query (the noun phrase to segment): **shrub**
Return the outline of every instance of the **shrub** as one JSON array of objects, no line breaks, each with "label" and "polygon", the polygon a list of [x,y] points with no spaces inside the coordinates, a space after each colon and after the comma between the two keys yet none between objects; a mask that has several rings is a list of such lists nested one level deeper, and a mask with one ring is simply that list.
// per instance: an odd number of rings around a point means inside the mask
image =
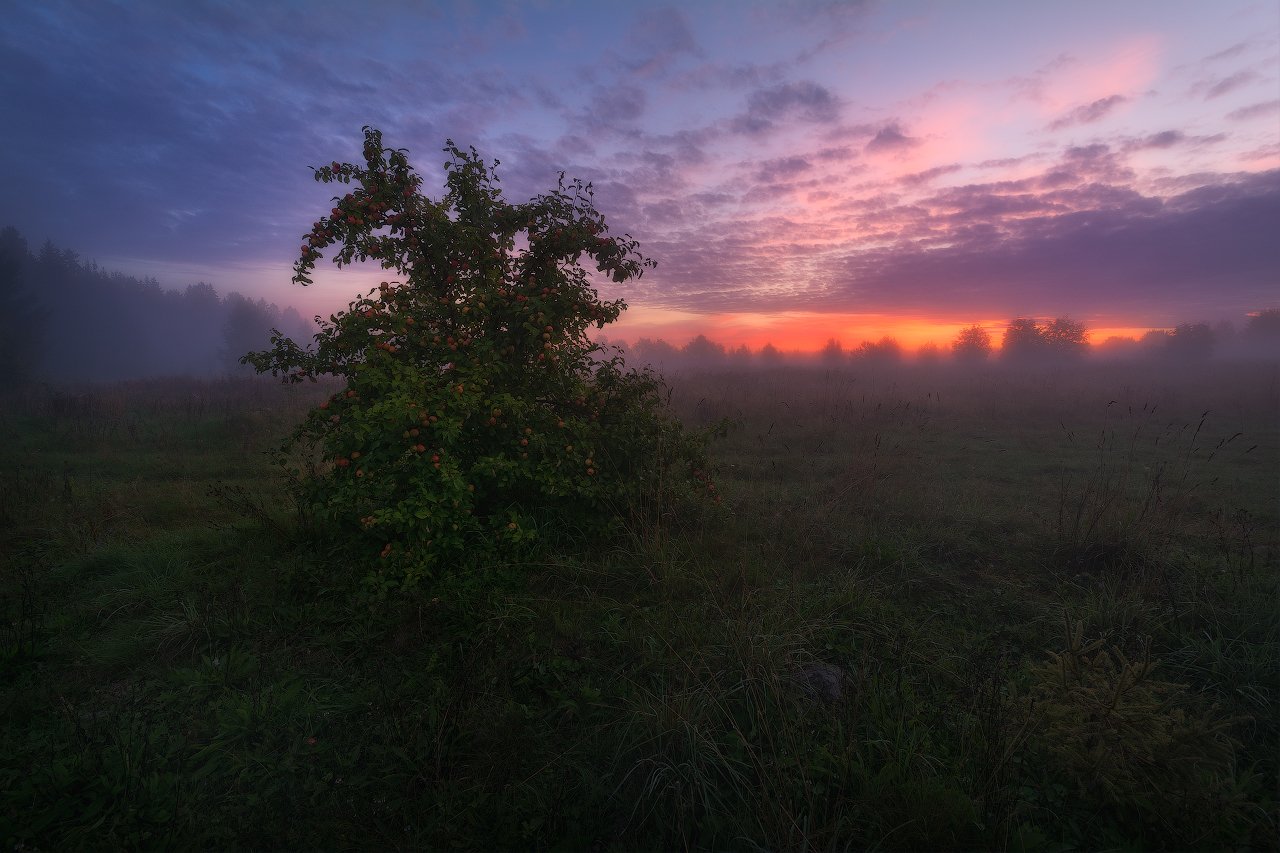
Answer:
[{"label": "shrub", "polygon": [[[1090,846],[1101,846],[1099,838],[1090,835],[1105,815],[1125,839],[1139,838],[1156,848],[1233,847],[1249,837],[1250,821],[1246,805],[1251,775],[1237,766],[1238,743],[1228,732],[1238,720],[1220,716],[1215,707],[1207,707],[1183,686],[1161,680],[1152,675],[1157,666],[1147,640],[1133,659],[1101,640],[1085,643],[1083,624],[1066,621],[1067,648],[1032,671],[1032,760],[1024,760],[1023,768],[1044,774],[1044,778],[1024,780],[1043,800],[1063,832],[1086,835]],[[1075,791],[1048,781],[1064,778],[1075,782]],[[1063,809],[1075,809],[1080,819],[1064,818]]]},{"label": "shrub", "polygon": [[323,249],[334,245],[337,266],[373,259],[405,280],[384,283],[324,323],[307,351],[276,331],[269,351],[249,354],[243,360],[292,382],[329,374],[345,380],[343,389],[309,413],[290,443],[319,449],[324,462],[298,480],[304,501],[327,533],[376,564],[368,579],[382,591],[479,559],[504,559],[547,530],[601,532],[627,507],[660,485],[715,496],[702,454],[702,437],[686,433],[666,413],[661,380],[651,373],[631,371],[586,335],[619,317],[625,303],[600,301],[579,261],[584,256],[619,283],[652,267],[629,237],[611,237],[587,184],[560,180],[556,190],[519,205],[506,203],[498,187],[496,167],[448,142],[447,191],[439,202],[425,197],[403,151],[383,148],[380,132],[365,127],[364,167],[338,162],[314,170],[317,181],[354,185],[315,226],[303,245],[293,281],[306,286]]}]

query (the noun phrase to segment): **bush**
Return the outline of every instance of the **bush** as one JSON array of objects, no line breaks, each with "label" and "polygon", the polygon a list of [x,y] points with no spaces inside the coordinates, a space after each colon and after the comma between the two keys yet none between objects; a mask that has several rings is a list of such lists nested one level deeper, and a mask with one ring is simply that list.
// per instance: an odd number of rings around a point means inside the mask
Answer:
[{"label": "bush", "polygon": [[[1082,623],[1066,622],[1067,648],[1032,671],[1031,750],[1022,767],[1029,772],[1026,791],[1034,791],[1064,835],[1078,834],[1092,846],[1104,846],[1096,835],[1098,824],[1119,828],[1120,835],[1107,841],[1142,839],[1144,846],[1168,849],[1234,847],[1246,842],[1252,832],[1248,801],[1255,778],[1237,765],[1238,742],[1228,732],[1239,720],[1222,716],[1215,707],[1207,707],[1184,686],[1155,678],[1156,663],[1147,640],[1133,659],[1099,639],[1086,644]],[[1074,781],[1075,791],[1053,780]]]},{"label": "bush", "polygon": [[579,261],[585,255],[617,283],[639,276],[654,263],[641,257],[630,237],[612,238],[586,184],[561,180],[554,191],[515,206],[502,200],[495,167],[448,141],[447,192],[439,202],[425,197],[403,151],[383,148],[380,132],[365,128],[365,167],[336,163],[315,170],[318,182],[355,184],[314,227],[295,267],[294,282],[305,285],[323,249],[334,245],[337,266],[373,259],[406,280],[382,284],[324,323],[308,351],[276,331],[271,351],[247,354],[245,361],[294,383],[330,373],[346,381],[343,389],[308,414],[289,444],[318,448],[324,462],[299,478],[303,499],[327,534],[377,564],[368,578],[382,591],[476,560],[508,558],[541,533],[606,531],[622,510],[659,487],[714,496],[702,453],[702,437],[688,434],[666,414],[662,382],[652,373],[631,371],[585,334],[617,319],[625,303],[600,301]]}]

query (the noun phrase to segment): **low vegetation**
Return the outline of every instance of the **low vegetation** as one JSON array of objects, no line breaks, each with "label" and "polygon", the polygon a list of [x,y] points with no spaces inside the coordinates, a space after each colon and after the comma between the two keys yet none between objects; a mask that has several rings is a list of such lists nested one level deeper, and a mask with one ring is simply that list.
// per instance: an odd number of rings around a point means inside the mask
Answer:
[{"label": "low vegetation", "polygon": [[790,367],[670,376],[672,409],[689,427],[734,424],[709,450],[722,502],[689,513],[659,490],[606,541],[565,536],[516,558],[491,559],[379,601],[342,553],[320,544],[271,452],[336,385],[177,381],[10,392],[0,411],[0,607],[0,838],[16,849],[104,848],[927,849],[1275,848],[1280,654],[1275,473],[1280,462],[1280,376],[1274,363],[1205,364],[1171,379],[1140,365],[1005,372],[932,367]]}]

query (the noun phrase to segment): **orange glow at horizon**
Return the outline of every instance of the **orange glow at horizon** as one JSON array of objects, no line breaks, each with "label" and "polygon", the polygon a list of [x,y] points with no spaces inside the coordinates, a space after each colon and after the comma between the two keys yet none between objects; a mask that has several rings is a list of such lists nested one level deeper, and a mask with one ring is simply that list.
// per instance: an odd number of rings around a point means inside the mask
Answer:
[{"label": "orange glow at horizon", "polygon": [[[632,344],[640,338],[662,339],[679,348],[700,334],[731,349],[745,345],[755,353],[768,343],[784,353],[817,353],[831,339],[838,340],[847,351],[855,349],[864,341],[874,342],[892,336],[908,354],[931,342],[945,351],[963,329],[976,324],[989,332],[993,348],[999,349],[1004,331],[1013,314],[994,318],[963,318],[906,316],[889,313],[833,313],[805,311],[702,313],[632,303],[616,322],[592,335]],[[1098,317],[1095,326],[1088,317],[1076,318],[1085,323],[1089,342],[1096,345],[1113,336],[1137,339],[1156,326],[1120,325],[1116,316]],[[386,271],[350,270],[322,270],[316,280],[345,280],[345,290],[365,292],[387,277]],[[308,317],[315,313],[326,315],[339,308],[321,288],[310,288],[306,294],[314,300],[294,299],[296,306]]]},{"label": "orange glow at horizon", "polygon": [[[993,347],[999,349],[1008,318],[957,321],[948,319],[903,317],[886,314],[845,314],[806,312],[707,314],[631,307],[617,323],[602,331],[607,338],[633,343],[640,338],[662,339],[679,348],[700,333],[730,349],[745,345],[755,352],[768,343],[783,352],[818,352],[831,338],[839,341],[846,350],[855,349],[861,342],[893,337],[908,353],[930,343],[946,349],[963,329],[977,324],[990,334]],[[1140,338],[1151,326],[1090,326],[1086,320],[1088,341],[1096,345],[1111,337]]]}]

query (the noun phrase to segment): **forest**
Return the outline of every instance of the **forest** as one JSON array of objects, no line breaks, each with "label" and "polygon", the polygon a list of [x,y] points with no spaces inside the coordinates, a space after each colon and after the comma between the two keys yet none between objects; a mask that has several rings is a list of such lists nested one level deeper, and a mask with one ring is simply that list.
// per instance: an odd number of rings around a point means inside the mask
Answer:
[{"label": "forest", "polygon": [[81,260],[76,252],[47,242],[34,254],[19,231],[11,225],[0,232],[0,370],[12,380],[115,381],[160,376],[220,376],[253,372],[238,363],[244,352],[265,346],[273,326],[288,335],[306,339],[312,332],[312,323],[294,311],[233,292],[221,294],[208,282],[189,283],[182,289],[167,289],[153,278],[139,278],[100,268],[95,262]]}]

